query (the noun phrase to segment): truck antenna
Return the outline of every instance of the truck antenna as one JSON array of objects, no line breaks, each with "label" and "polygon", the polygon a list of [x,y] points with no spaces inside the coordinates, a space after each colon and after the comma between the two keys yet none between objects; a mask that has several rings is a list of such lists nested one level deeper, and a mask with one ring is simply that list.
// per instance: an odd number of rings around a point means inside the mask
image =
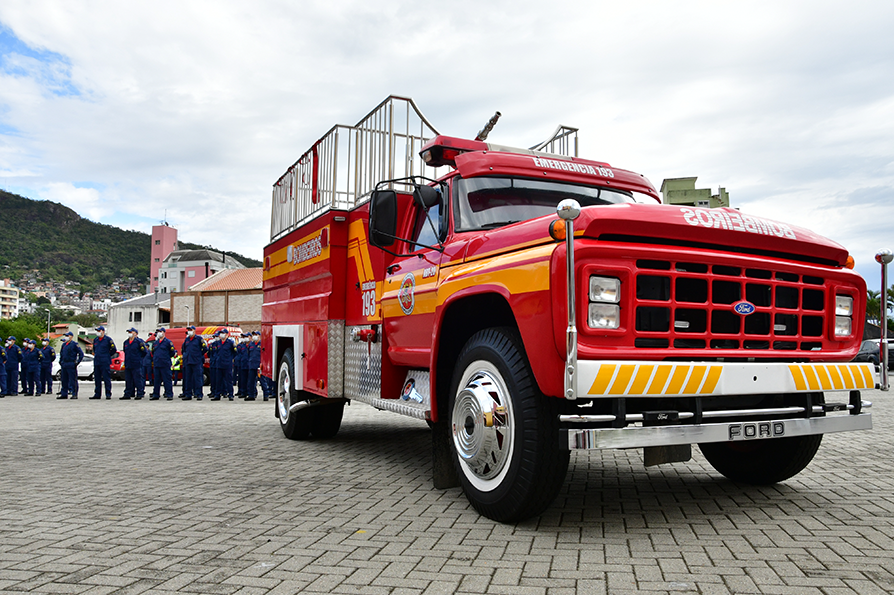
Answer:
[{"label": "truck antenna", "polygon": [[501,111],[496,111],[494,116],[488,121],[484,127],[478,134],[475,139],[477,141],[482,141],[486,140],[489,134],[492,130],[501,116]]}]

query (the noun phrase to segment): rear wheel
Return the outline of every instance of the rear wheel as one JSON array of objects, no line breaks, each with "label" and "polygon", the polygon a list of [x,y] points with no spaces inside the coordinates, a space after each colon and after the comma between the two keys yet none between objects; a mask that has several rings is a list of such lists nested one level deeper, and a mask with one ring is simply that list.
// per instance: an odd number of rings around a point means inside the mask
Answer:
[{"label": "rear wheel", "polygon": [[284,353],[280,363],[277,385],[277,401],[278,415],[282,431],[287,438],[295,440],[305,440],[309,436],[313,419],[311,408],[304,408],[290,411],[291,407],[300,401],[300,391],[295,387],[294,362],[293,350],[289,348]]},{"label": "rear wheel", "polygon": [[756,485],[766,485],[776,483],[791,478],[807,467],[815,455],[822,440],[822,435],[809,435],[796,437],[758,440],[750,442],[728,442],[699,444],[699,448],[713,468],[726,477],[734,481]]},{"label": "rear wheel", "polygon": [[558,401],[544,396],[539,392],[517,332],[514,328],[493,328],[478,332],[469,340],[458,357],[449,406],[454,459],[463,490],[473,507],[483,515],[501,522],[518,521],[539,514],[551,504],[561,487],[566,473],[571,452],[559,446]]}]

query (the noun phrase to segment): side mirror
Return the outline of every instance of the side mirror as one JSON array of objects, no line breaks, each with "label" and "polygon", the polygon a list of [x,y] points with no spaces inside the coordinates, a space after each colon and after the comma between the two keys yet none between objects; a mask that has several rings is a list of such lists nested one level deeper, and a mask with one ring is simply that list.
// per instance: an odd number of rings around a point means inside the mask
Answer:
[{"label": "side mirror", "polygon": [[424,185],[417,185],[415,187],[413,195],[415,203],[427,211],[432,207],[440,203],[440,191],[435,187]]},{"label": "side mirror", "polygon": [[372,193],[370,201],[369,226],[370,232],[370,243],[379,248],[390,246],[395,243],[397,220],[397,198],[395,190],[377,190]]}]

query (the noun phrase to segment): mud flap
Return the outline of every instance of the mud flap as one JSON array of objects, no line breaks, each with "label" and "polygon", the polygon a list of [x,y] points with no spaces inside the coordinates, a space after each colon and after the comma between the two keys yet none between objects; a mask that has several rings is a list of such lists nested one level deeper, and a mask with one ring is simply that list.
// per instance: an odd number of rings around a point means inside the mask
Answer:
[{"label": "mud flap", "polygon": [[435,489],[446,489],[461,486],[452,457],[451,441],[449,425],[446,421],[431,423],[433,485]]},{"label": "mud flap", "polygon": [[687,444],[683,445],[659,446],[644,447],[644,465],[647,467],[668,463],[681,462],[686,462],[692,459],[692,452],[691,445]]}]

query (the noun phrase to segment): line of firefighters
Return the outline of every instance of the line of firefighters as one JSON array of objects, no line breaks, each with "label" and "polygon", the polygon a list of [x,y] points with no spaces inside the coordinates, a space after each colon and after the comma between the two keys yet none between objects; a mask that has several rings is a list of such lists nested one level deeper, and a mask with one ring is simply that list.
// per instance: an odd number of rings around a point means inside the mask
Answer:
[{"label": "line of firefighters", "polygon": [[[259,374],[261,353],[259,332],[243,333],[236,344],[225,328],[215,332],[207,342],[195,332],[195,326],[189,326],[179,354],[173,343],[165,337],[165,329],[159,328],[149,342],[141,340],[135,327],[128,330],[128,338],[122,347],[124,354],[125,390],[121,400],[142,399],[145,395],[146,380],[152,378],[154,390],[149,400],[160,400],[163,386],[165,399],[173,400],[173,375],[178,367],[183,369],[183,394],[179,397],[186,400],[203,398],[205,355],[209,355],[211,389],[210,400],[233,399],[234,371],[238,376],[239,395],[250,401],[257,399],[257,383],[260,378],[265,402],[269,397],[271,382]],[[31,339],[24,340],[25,349],[20,349],[15,343],[15,337],[8,338],[5,348],[0,347],[0,397],[16,394],[19,366],[22,370],[23,394],[29,395],[52,394],[52,363],[57,356],[46,339],[43,348],[38,350]],[[95,393],[90,399],[100,399],[104,387],[107,399],[111,399],[111,360],[118,353],[114,343],[105,333],[104,327],[100,326],[93,344]],[[63,337],[63,344],[59,351],[61,390],[58,399],[78,399],[77,367],[85,355],[69,331]]]},{"label": "line of firefighters", "polygon": [[56,357],[55,351],[46,338],[42,340],[42,345],[39,349],[33,339],[24,338],[22,348],[16,344],[16,337],[10,335],[0,350],[0,398],[17,394],[17,386],[21,377],[23,395],[39,395],[52,392],[52,364]]}]

